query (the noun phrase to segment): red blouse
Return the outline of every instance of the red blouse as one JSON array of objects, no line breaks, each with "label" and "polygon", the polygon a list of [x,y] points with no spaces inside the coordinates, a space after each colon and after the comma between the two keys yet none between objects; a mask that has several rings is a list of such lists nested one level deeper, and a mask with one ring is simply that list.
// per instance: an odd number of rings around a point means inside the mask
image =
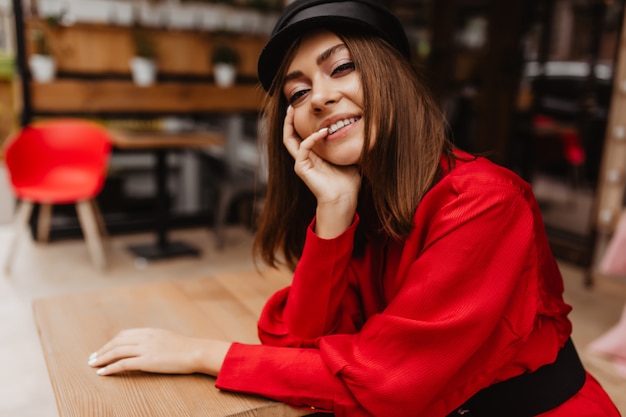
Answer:
[{"label": "red blouse", "polygon": [[[336,239],[322,240],[309,228],[303,253],[294,275],[292,285],[274,294],[267,303],[258,323],[261,345],[232,344],[217,380],[217,388],[265,396],[300,407],[333,412],[338,416],[434,417],[447,415],[482,388],[552,362],[570,334],[569,307],[562,299],[563,281],[549,246],[540,213],[530,186],[513,173],[485,159],[479,158],[468,161],[461,160],[425,195],[414,216],[415,228],[405,242],[369,236],[362,255],[353,256],[355,231],[360,220],[357,215],[352,226]],[[607,395],[590,375],[583,389],[565,404],[544,416],[620,416]]]}]

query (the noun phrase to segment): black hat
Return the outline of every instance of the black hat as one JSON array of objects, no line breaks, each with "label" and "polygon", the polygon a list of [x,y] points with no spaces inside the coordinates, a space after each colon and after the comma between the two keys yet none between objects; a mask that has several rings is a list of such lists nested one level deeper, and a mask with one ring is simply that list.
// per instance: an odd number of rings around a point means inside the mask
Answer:
[{"label": "black hat", "polygon": [[410,49],[408,39],[398,18],[382,3],[375,0],[296,0],[287,6],[276,24],[267,43],[259,56],[258,65],[258,76],[265,90],[268,91],[287,49],[296,36],[311,28],[323,27],[331,29],[359,29],[380,37],[388,42],[408,58],[410,58]]}]

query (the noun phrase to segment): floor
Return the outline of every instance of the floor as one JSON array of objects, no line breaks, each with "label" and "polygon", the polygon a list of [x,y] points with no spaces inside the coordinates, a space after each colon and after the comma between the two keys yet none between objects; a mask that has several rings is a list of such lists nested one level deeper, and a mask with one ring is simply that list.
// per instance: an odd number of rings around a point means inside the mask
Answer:
[{"label": "floor", "polygon": [[[220,251],[215,249],[212,232],[207,229],[194,229],[173,231],[171,236],[202,248],[202,256],[149,263],[136,262],[126,249],[129,244],[143,243],[155,238],[150,234],[137,234],[111,237],[108,242],[109,266],[107,272],[99,272],[92,267],[86,248],[82,240],[57,241],[47,245],[34,244],[30,237],[21,240],[10,276],[0,274],[0,368],[2,372],[0,379],[0,416],[15,417],[57,417],[56,405],[32,317],[30,305],[34,298],[79,291],[123,285],[136,282],[173,279],[182,277],[205,276],[221,272],[252,268],[251,250],[252,236],[248,230],[234,226],[228,229],[226,248]],[[610,327],[617,319],[626,300],[626,280],[621,281],[616,278],[597,277],[596,287],[591,290],[583,288],[583,271],[568,264],[560,264],[566,284],[566,300],[575,307],[570,317],[574,324],[574,338],[584,363],[603,385],[618,405],[622,414],[626,415],[626,380],[620,379],[612,370],[610,363],[601,358],[591,356],[584,351],[587,343]],[[4,259],[11,233],[9,226],[0,226],[0,259]]]}]

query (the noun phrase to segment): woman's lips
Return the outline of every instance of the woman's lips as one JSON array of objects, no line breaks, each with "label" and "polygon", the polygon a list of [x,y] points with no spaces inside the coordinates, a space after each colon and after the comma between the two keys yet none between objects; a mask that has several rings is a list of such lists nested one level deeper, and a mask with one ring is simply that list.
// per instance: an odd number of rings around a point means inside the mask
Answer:
[{"label": "woman's lips", "polygon": [[334,140],[339,139],[343,137],[348,134],[359,120],[361,120],[361,117],[351,117],[339,121],[330,125],[328,129],[328,135],[326,138],[329,140]]},{"label": "woman's lips", "polygon": [[329,128],[329,134],[333,134],[334,133],[340,129],[353,123],[359,120],[361,118],[359,117],[351,117],[341,120],[337,121],[337,122],[330,125]]}]

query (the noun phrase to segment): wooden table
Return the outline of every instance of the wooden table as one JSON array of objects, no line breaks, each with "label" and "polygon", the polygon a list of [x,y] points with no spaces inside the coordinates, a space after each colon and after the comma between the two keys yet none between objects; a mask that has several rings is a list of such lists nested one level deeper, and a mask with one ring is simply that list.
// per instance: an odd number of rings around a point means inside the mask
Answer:
[{"label": "wooden table", "polygon": [[195,132],[175,133],[136,131],[128,131],[111,129],[110,132],[114,147],[126,150],[138,150],[145,149],[153,151],[157,162],[154,167],[154,172],[157,193],[156,228],[157,235],[154,243],[134,245],[129,248],[139,258],[147,260],[155,260],[176,257],[186,255],[199,255],[199,250],[181,241],[169,241],[168,234],[170,216],[167,192],[167,168],[166,157],[169,149],[209,147],[209,146],[224,147],[226,141],[223,135],[217,133],[205,132],[199,133]]},{"label": "wooden table", "polygon": [[60,417],[122,416],[127,417],[181,417],[188,416],[287,417],[308,415],[310,411],[295,409],[287,405],[262,398],[220,391],[214,387],[215,378],[204,375],[167,375],[133,372],[118,376],[101,377],[87,363],[88,356],[124,328],[136,327],[154,327],[170,329],[189,336],[208,337],[258,344],[256,321],[263,306],[270,294],[289,284],[290,274],[275,270],[265,270],[262,274],[252,271],[219,275],[213,277],[175,280],[36,299],[33,303],[34,314],[58,407]]}]

